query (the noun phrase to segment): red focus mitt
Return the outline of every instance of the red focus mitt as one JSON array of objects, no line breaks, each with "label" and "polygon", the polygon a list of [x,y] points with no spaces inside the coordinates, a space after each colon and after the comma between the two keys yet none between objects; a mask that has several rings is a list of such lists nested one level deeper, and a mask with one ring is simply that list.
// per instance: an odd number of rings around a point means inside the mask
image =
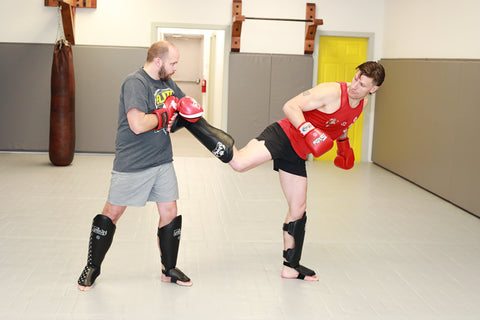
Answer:
[{"label": "red focus mitt", "polygon": [[186,120],[190,122],[195,122],[199,120],[199,119],[203,114],[203,109],[193,98],[189,97],[184,97],[179,100],[177,110],[182,117]]}]

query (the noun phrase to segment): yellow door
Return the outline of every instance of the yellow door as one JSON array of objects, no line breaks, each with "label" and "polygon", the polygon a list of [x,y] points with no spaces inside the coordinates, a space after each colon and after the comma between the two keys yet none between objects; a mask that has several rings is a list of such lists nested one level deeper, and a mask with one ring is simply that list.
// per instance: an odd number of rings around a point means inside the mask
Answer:
[{"label": "yellow door", "polygon": [[[356,71],[355,68],[362,63],[366,61],[368,38],[333,37],[325,36],[320,36],[319,41],[318,74],[317,83],[328,82],[351,82]],[[363,120],[363,111],[361,116],[350,128],[348,134],[350,140],[350,144],[353,148],[356,161],[361,161],[361,155],[362,128]],[[336,156],[336,143],[334,148],[320,157],[313,160],[328,161],[332,161]]]}]

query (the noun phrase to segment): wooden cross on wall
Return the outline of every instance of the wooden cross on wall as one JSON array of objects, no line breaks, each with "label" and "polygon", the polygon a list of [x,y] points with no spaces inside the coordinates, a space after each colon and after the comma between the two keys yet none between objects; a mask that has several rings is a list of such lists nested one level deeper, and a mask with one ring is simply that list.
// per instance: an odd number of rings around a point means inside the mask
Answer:
[{"label": "wooden cross on wall", "polygon": [[62,19],[65,36],[66,40],[70,42],[71,44],[75,44],[75,14],[76,8],[97,8],[97,0],[44,0],[46,6],[56,7],[61,4],[62,12]]}]

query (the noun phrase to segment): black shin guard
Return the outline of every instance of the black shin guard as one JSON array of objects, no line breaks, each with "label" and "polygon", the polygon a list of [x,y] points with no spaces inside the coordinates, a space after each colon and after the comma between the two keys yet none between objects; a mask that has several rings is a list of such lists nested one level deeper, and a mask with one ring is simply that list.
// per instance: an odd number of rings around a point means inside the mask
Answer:
[{"label": "black shin guard", "polygon": [[283,251],[283,256],[285,259],[284,264],[285,266],[293,268],[299,272],[298,278],[303,280],[305,276],[311,276],[316,275],[314,271],[303,266],[299,264],[301,257],[305,234],[305,229],[307,217],[305,212],[301,219],[283,225],[283,231],[287,231],[294,239],[295,244],[294,248],[288,249]]},{"label": "black shin guard", "polygon": [[181,271],[176,267],[176,266],[181,234],[182,218],[181,214],[172,220],[169,224],[162,227],[158,229],[158,235],[159,245],[161,253],[161,260],[165,270],[161,270],[165,275],[171,278],[171,282],[175,283],[178,281],[187,282],[191,280]]},{"label": "black shin guard", "polygon": [[106,216],[99,214],[93,219],[91,232],[89,242],[87,264],[78,280],[78,284],[82,286],[92,286],[95,280],[100,273],[101,264],[112,242],[116,227],[112,220]]},{"label": "black shin guard", "polygon": [[226,163],[230,162],[233,157],[233,151],[234,139],[227,133],[219,129],[212,126],[202,117],[197,122],[193,123],[184,120],[181,122],[192,134],[194,136],[213,154],[223,162]]}]

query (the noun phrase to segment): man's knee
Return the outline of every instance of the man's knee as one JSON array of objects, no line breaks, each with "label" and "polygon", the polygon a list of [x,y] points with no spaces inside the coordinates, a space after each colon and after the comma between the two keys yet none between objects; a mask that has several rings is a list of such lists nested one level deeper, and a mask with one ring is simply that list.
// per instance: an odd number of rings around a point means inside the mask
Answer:
[{"label": "man's knee", "polygon": [[234,147],[234,152],[233,157],[229,164],[234,171],[239,172],[244,172],[249,170],[263,163],[272,159],[271,154],[265,146],[264,141],[260,141],[256,139],[252,139],[245,147],[239,150]]},{"label": "man's knee", "polygon": [[297,208],[296,213],[296,217],[294,217],[300,219],[303,215],[306,210],[306,203],[304,203],[300,205]]},{"label": "man's knee", "polygon": [[176,201],[171,201],[173,202],[164,202],[166,203],[157,202],[157,206],[160,217],[161,223],[161,225],[165,225],[170,223],[177,215],[177,205]]},{"label": "man's knee", "polygon": [[287,222],[289,222],[297,220],[302,218],[306,210],[306,202],[299,202],[297,203],[293,203],[289,204],[289,212],[287,216]]},{"label": "man's knee", "polygon": [[244,162],[242,162],[240,158],[237,153],[233,158],[229,163],[229,164],[234,171],[239,172],[244,172],[246,171],[248,167],[246,166]]},{"label": "man's knee", "polygon": [[120,206],[114,205],[108,202],[107,201],[102,212],[102,214],[108,217],[112,220],[115,225],[125,211],[126,210],[126,206]]}]

